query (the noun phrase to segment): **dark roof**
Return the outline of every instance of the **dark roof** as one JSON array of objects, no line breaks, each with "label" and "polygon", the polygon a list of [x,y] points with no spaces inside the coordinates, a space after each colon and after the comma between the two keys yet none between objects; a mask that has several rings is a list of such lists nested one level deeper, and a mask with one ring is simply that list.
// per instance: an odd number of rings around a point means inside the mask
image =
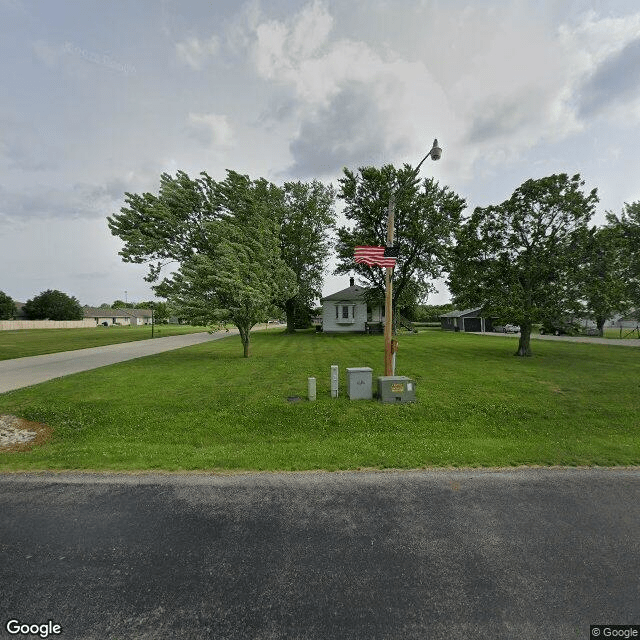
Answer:
[{"label": "dark roof", "polygon": [[120,308],[116,309],[112,308],[102,308],[84,307],[84,317],[88,318],[103,317],[151,317],[151,309],[140,309]]},{"label": "dark roof", "polygon": [[364,294],[366,289],[360,286],[354,285],[328,296],[321,298],[320,302],[335,300],[336,301],[364,301]]},{"label": "dark roof", "polygon": [[443,318],[446,317],[450,317],[455,318],[467,315],[471,313],[477,313],[482,311],[482,307],[477,308],[472,308],[460,311],[455,310],[451,312],[443,314],[439,317]]}]

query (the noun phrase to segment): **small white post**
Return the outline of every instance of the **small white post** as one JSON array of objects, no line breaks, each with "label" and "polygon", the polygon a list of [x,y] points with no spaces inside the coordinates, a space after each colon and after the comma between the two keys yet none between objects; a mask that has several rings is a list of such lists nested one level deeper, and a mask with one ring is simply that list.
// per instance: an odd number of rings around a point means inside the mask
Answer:
[{"label": "small white post", "polygon": [[308,380],[308,397],[309,401],[315,401],[316,399],[316,378],[314,377],[309,377]]},{"label": "small white post", "polygon": [[338,390],[339,370],[338,365],[331,365],[331,398],[338,398]]}]

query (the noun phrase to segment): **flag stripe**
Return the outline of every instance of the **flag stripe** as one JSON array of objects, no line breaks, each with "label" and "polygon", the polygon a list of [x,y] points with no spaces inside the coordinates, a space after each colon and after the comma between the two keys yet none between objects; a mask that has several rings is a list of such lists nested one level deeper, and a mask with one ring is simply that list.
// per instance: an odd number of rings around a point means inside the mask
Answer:
[{"label": "flag stripe", "polygon": [[369,266],[377,265],[383,267],[395,268],[396,259],[392,257],[385,257],[384,254],[385,247],[361,246],[356,246],[355,249],[354,258],[356,263],[363,263]]}]

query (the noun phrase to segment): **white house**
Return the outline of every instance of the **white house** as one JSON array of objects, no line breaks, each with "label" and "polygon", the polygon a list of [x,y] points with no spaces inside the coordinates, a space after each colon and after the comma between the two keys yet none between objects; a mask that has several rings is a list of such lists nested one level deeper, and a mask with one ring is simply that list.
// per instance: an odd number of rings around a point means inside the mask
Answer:
[{"label": "white house", "polygon": [[381,325],[384,321],[384,307],[380,305],[369,308],[364,296],[366,289],[356,285],[352,276],[349,287],[321,299],[323,332],[366,332],[374,325]]}]

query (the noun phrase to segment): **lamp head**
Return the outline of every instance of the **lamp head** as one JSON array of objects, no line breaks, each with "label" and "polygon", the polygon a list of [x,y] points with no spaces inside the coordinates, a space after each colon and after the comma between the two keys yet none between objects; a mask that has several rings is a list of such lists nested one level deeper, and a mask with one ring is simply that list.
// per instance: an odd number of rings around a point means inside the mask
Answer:
[{"label": "lamp head", "polygon": [[442,149],[438,146],[438,142],[435,138],[431,149],[431,150],[429,154],[432,160],[436,161],[440,159],[442,154]]}]

